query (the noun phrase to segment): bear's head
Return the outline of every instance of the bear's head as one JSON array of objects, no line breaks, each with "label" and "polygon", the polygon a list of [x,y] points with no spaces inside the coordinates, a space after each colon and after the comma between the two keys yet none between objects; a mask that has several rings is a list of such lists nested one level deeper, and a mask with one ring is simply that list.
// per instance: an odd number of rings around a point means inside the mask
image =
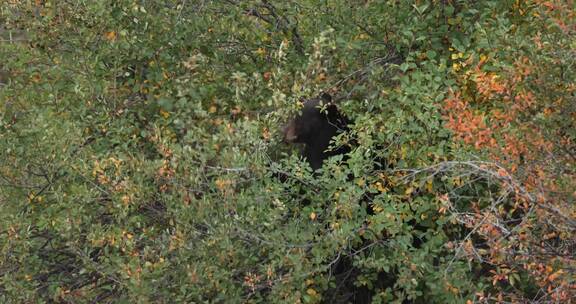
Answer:
[{"label": "bear's head", "polygon": [[327,151],[332,138],[340,132],[347,130],[348,122],[347,118],[339,112],[338,108],[332,101],[332,97],[328,94],[324,93],[320,96],[312,99],[303,100],[303,107],[301,113],[290,120],[283,130],[284,141],[288,143],[303,143],[305,147],[303,155],[314,170],[319,169],[322,165],[323,160],[330,156],[345,153],[342,149],[338,149]]}]

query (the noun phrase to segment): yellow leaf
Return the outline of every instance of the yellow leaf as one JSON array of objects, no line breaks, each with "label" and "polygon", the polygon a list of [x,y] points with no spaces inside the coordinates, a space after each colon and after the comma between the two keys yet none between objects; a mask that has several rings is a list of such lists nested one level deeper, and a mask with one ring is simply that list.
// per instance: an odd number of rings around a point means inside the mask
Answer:
[{"label": "yellow leaf", "polygon": [[313,213],[310,213],[310,218],[311,220],[315,220],[317,217],[317,216],[315,212],[311,212]]},{"label": "yellow leaf", "polygon": [[379,213],[383,211],[383,208],[381,206],[373,205],[372,204],[372,208],[375,213]]},{"label": "yellow leaf", "polygon": [[264,56],[266,54],[266,50],[263,48],[259,48],[254,52],[260,56]]},{"label": "yellow leaf", "polygon": [[433,184],[432,179],[428,179],[430,180],[427,180],[426,184],[426,188],[428,192],[432,192],[433,190]]},{"label": "yellow leaf", "polygon": [[387,191],[386,186],[385,188],[381,182],[376,182],[374,185],[377,190],[382,193],[388,192]]},{"label": "yellow leaf", "polygon": [[231,183],[231,181],[229,180],[217,179],[215,182],[216,187],[221,191],[222,191],[228,188],[228,187]]},{"label": "yellow leaf", "polygon": [[408,187],[405,191],[406,196],[407,195],[410,195],[414,190],[414,188],[412,187]]},{"label": "yellow leaf", "polygon": [[317,294],[317,293],[314,289],[310,288],[308,289],[307,289],[306,293],[311,296],[316,296]]},{"label": "yellow leaf", "polygon": [[160,111],[160,115],[165,118],[168,118],[170,115],[170,113],[162,109]]},{"label": "yellow leaf", "polygon": [[455,186],[459,186],[463,185],[463,181],[460,179],[462,178],[456,177],[454,179],[453,177],[453,182]]}]

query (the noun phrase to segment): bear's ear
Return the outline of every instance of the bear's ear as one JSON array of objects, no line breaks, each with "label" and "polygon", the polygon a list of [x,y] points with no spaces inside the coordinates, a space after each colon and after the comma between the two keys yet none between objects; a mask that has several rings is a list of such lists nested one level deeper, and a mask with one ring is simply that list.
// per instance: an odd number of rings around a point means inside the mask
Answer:
[{"label": "bear's ear", "polygon": [[339,118],[340,114],[340,113],[337,106],[336,105],[332,103],[328,103],[326,107],[326,109],[327,115],[330,120],[334,120]]},{"label": "bear's ear", "polygon": [[339,113],[338,107],[337,107],[335,103],[332,103],[332,99],[331,95],[325,92],[322,92],[319,97],[322,102],[326,107],[326,112],[329,119],[334,119],[338,117]]},{"label": "bear's ear", "polygon": [[327,104],[332,102],[332,98],[331,95],[325,92],[322,92],[320,95],[320,97],[324,104]]}]

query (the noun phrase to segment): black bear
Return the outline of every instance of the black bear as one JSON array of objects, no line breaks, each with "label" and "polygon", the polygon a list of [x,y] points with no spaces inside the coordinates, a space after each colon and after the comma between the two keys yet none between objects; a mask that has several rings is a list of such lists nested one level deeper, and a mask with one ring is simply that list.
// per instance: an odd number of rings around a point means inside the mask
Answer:
[{"label": "black bear", "polygon": [[[324,160],[332,156],[343,154],[350,152],[350,146],[330,147],[330,141],[338,134],[349,130],[350,120],[341,113],[329,94],[323,93],[319,97],[303,100],[303,108],[300,114],[289,120],[283,131],[284,141],[288,143],[300,143],[305,145],[302,155],[314,171],[321,168]],[[328,300],[337,303],[370,303],[374,292],[365,286],[359,287],[354,284],[356,277],[362,272],[354,266],[351,258],[345,257],[333,264],[330,271],[335,278],[338,287],[328,290],[326,296]],[[386,286],[394,286],[394,276],[383,272],[378,274],[378,280],[375,285],[376,289],[382,289]],[[371,208],[367,214],[373,214]],[[366,198],[371,199],[369,194]],[[354,139],[351,144],[354,145]]]},{"label": "black bear", "polygon": [[330,142],[333,137],[342,132],[348,130],[349,120],[340,112],[329,94],[323,93],[318,97],[302,101],[304,106],[301,113],[289,121],[283,131],[284,137],[284,141],[288,143],[303,143],[305,146],[303,155],[313,170],[321,168],[324,160],[331,156],[342,154],[349,152],[349,148],[345,146],[329,149]]}]

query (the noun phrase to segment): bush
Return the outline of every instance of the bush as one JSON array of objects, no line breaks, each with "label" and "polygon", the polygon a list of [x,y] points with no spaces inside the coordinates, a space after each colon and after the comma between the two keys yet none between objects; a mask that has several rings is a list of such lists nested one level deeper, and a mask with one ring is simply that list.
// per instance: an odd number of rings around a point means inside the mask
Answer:
[{"label": "bush", "polygon": [[[371,303],[564,302],[574,297],[575,196],[573,43],[574,13],[567,1],[434,1],[400,2],[234,1],[105,1],[90,2],[10,1],[0,7],[0,58],[11,58],[0,63],[0,249],[0,301],[8,303],[238,302]],[[319,171],[313,172],[293,148],[281,143],[280,126],[298,110],[300,97],[312,97],[327,91],[339,100],[339,109],[353,121],[350,130],[335,139],[335,144],[354,147],[347,155],[330,158]]]}]

